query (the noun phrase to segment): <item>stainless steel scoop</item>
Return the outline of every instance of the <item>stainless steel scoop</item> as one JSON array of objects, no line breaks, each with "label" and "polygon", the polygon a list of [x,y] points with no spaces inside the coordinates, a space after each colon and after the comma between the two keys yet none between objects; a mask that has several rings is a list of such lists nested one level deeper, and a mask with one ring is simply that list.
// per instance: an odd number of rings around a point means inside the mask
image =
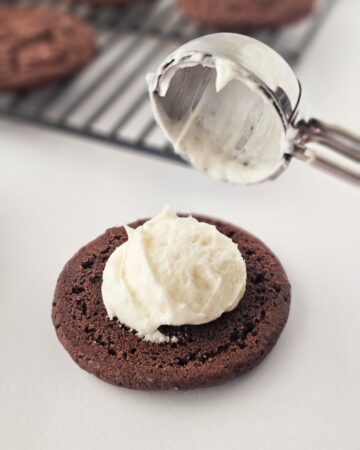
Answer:
[{"label": "stainless steel scoop", "polygon": [[286,168],[293,157],[297,158],[360,185],[360,137],[338,127],[330,125],[316,119],[306,119],[303,113],[301,85],[292,70],[283,58],[266,45],[250,37],[227,33],[221,33],[201,37],[184,45],[167,57],[161,64],[157,72],[148,78],[150,95],[155,117],[178,153],[196,167],[208,171],[214,178],[247,184],[274,179]]}]

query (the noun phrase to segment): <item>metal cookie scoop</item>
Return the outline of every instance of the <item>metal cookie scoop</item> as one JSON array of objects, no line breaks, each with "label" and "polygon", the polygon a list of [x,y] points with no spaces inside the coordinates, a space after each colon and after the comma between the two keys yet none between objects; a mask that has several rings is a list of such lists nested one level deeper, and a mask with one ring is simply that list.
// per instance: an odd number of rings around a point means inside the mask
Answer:
[{"label": "metal cookie scoop", "polygon": [[286,168],[293,157],[297,158],[354,182],[360,185],[360,137],[315,119],[305,120],[301,109],[302,91],[301,86],[292,70],[282,57],[262,43],[252,38],[236,34],[222,33],[201,37],[182,46],[165,59],[156,73],[148,76],[149,91],[155,118],[178,153],[196,167],[207,172],[216,179],[246,184],[274,179]]}]

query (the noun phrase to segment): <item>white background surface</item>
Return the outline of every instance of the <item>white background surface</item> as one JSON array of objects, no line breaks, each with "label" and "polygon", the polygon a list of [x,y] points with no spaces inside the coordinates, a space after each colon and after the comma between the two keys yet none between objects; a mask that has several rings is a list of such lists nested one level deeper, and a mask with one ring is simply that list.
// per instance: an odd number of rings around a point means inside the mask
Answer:
[{"label": "white background surface", "polygon": [[[360,408],[359,293],[360,237],[360,199],[358,190],[296,162],[278,181],[249,189],[217,183],[197,172],[172,164],[107,148],[93,143],[1,120],[0,127],[0,444],[1,450],[104,449],[220,449],[355,450],[360,448],[359,412]],[[134,392],[108,385],[79,369],[57,341],[50,318],[52,296],[57,276],[66,260],[82,245],[110,226],[157,213],[167,203],[177,210],[204,213],[233,221],[261,237],[277,254],[286,268],[293,287],[293,301],[289,322],[276,347],[263,364],[246,376],[219,387],[189,392]],[[360,98],[360,31],[359,27],[360,5],[358,0],[341,0],[298,71],[307,95],[325,118],[347,125],[360,132],[359,110]]]}]

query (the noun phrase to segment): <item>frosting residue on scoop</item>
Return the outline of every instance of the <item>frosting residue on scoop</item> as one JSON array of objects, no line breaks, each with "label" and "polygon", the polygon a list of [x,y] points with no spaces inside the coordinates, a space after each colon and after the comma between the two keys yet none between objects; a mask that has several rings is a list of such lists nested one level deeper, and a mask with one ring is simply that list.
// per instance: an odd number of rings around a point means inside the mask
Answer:
[{"label": "frosting residue on scoop", "polygon": [[138,336],[154,342],[164,342],[170,339],[157,329],[163,325],[203,324],[216,319],[225,312],[233,310],[238,304],[244,295],[246,283],[246,266],[237,245],[229,238],[218,231],[215,226],[200,222],[192,217],[179,217],[166,206],[162,213],[135,229],[125,226],[129,240],[114,250],[107,263],[103,273],[102,296],[108,315],[112,319],[116,317],[121,323],[136,331]]},{"label": "frosting residue on scoop", "polygon": [[[197,168],[205,171],[215,179],[245,184],[256,183],[276,176],[288,163],[284,155],[292,146],[279,108],[256,74],[275,71],[276,78],[285,84],[282,73],[288,74],[289,69],[279,56],[269,49],[264,50],[265,46],[248,37],[223,33],[201,37],[186,44],[175,51],[161,64],[156,74],[149,74],[147,79],[153,115],[178,154]],[[295,77],[285,83],[289,88],[291,98],[295,98],[298,85]],[[270,67],[263,66],[263,59],[271,62],[275,58],[276,64]],[[275,69],[279,67],[282,69],[279,74]],[[254,65],[248,67],[249,59]]]}]

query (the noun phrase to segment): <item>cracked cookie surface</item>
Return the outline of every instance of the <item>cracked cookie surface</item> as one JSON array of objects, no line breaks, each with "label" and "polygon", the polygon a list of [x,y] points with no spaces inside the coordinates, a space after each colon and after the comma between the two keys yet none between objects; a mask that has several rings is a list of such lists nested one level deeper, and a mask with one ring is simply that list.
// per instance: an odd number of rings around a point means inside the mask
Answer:
[{"label": "cracked cookie surface", "polygon": [[76,18],[47,7],[23,6],[0,6],[0,90],[23,89],[35,86],[40,86],[50,82],[70,76],[78,71],[91,59],[95,52],[96,44],[95,34],[91,28],[80,20]]}]

